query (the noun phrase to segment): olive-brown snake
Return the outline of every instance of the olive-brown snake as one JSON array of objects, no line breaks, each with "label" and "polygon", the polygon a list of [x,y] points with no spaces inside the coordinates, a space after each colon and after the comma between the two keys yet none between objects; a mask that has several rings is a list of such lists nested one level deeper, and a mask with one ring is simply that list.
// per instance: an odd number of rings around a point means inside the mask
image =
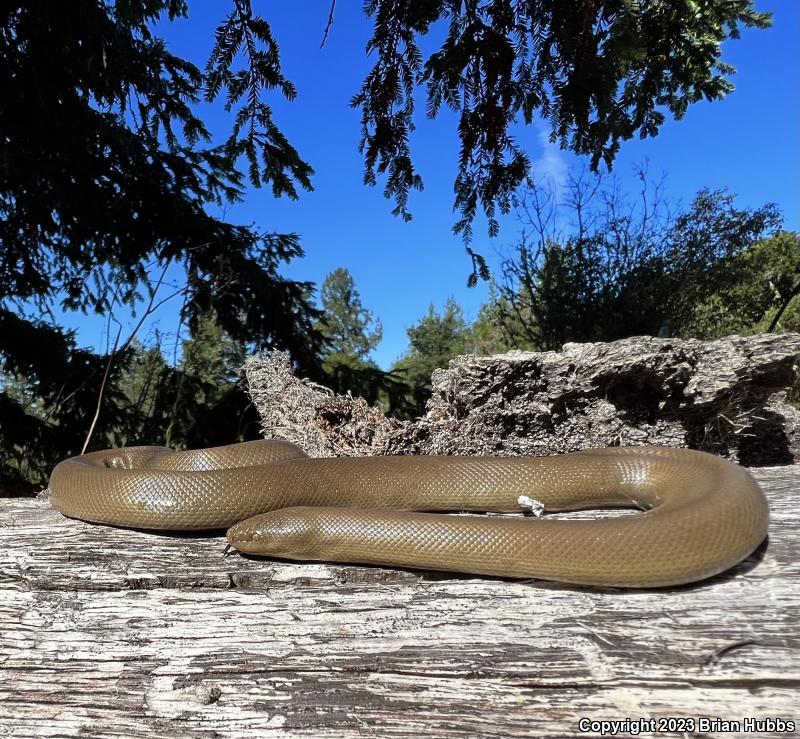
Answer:
[{"label": "olive-brown snake", "polygon": [[[715,456],[696,451],[652,447],[603,449],[552,457],[526,458],[410,456],[311,459],[289,442],[259,441],[203,450],[177,452],[161,447],[133,447],[91,453],[64,461],[54,469],[50,482],[52,504],[66,515],[92,522],[144,529],[172,530],[228,528],[228,541],[240,551],[294,559],[377,564],[551,580],[592,586],[655,587],[688,583],[722,572],[749,555],[767,535],[768,507],[761,489],[745,469]],[[639,507],[647,510],[633,515],[584,520],[498,516],[456,516],[418,511],[520,512],[522,494],[542,502],[548,512],[604,507]]]}]

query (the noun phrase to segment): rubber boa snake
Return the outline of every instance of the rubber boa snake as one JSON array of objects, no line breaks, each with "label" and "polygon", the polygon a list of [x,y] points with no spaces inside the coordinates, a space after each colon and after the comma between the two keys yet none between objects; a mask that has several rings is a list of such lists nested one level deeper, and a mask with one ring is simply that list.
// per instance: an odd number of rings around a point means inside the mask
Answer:
[{"label": "rubber boa snake", "polygon": [[[194,530],[228,528],[228,543],[242,552],[299,560],[347,562],[454,571],[519,578],[536,578],[588,586],[657,587],[689,583],[722,572],[748,556],[766,537],[769,513],[764,494],[746,469],[713,455],[690,450],[655,447],[616,447],[548,457],[472,457],[408,456],[309,458],[295,445],[281,441],[255,441],[208,449],[176,452],[164,447],[132,447],[93,452],[58,463],[50,478],[51,503],[65,515],[91,522],[139,529]],[[582,520],[506,516],[444,515],[441,511],[522,512],[519,497],[525,495],[542,502],[547,512],[612,507],[644,508],[634,515]]]}]

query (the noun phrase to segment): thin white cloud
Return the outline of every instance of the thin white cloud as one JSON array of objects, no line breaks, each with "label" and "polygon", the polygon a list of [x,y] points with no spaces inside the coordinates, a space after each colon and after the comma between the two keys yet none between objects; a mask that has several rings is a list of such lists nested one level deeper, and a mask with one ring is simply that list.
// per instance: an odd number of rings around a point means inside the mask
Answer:
[{"label": "thin white cloud", "polygon": [[549,139],[549,131],[539,126],[536,130],[542,153],[532,163],[532,174],[535,181],[546,187],[552,188],[552,192],[557,195],[566,183],[568,168],[558,143],[552,143]]}]

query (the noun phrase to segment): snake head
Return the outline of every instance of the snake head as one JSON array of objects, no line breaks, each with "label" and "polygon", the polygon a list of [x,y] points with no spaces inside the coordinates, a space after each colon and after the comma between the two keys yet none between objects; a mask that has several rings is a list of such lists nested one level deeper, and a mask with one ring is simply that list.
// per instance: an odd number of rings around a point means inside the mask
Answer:
[{"label": "snake head", "polygon": [[253,516],[229,528],[227,532],[227,538],[229,545],[244,553],[293,559],[316,559],[319,537],[313,509],[302,507],[290,507]]}]

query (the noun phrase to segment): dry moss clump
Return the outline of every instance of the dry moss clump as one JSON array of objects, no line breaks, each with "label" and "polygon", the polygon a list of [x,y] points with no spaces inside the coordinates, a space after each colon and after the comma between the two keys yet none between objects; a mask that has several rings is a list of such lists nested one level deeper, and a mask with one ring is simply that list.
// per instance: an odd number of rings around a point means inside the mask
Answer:
[{"label": "dry moss clump", "polygon": [[281,438],[296,444],[312,457],[361,456],[385,454],[388,437],[406,425],[402,422],[387,418],[378,408],[369,406],[365,400],[348,395],[337,395],[324,386],[295,376],[289,356],[281,351],[271,351],[249,358],[243,367],[252,400],[261,416],[263,432],[266,438]]}]

